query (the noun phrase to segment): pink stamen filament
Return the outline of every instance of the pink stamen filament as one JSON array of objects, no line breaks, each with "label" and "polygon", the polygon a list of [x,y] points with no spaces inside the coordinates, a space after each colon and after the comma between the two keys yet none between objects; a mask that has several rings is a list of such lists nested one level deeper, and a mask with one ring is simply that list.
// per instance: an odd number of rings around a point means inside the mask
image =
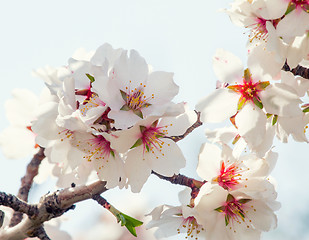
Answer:
[{"label": "pink stamen filament", "polygon": [[184,219],[181,226],[177,229],[178,234],[180,234],[180,228],[183,228],[187,230],[187,236],[184,238],[188,239],[189,237],[192,238],[194,237],[194,235],[196,240],[198,239],[198,234],[202,231],[204,231],[204,228],[200,225],[197,223],[196,219],[192,216],[189,217]]},{"label": "pink stamen filament", "polygon": [[144,147],[144,153],[145,151],[145,150],[154,152],[153,150],[154,148],[158,150],[159,151],[161,151],[162,146],[164,143],[160,138],[166,135],[167,134],[167,130],[160,130],[164,127],[148,127],[150,128],[146,128],[142,133],[142,137],[141,137]]},{"label": "pink stamen filament", "polygon": [[231,166],[226,166],[224,162],[222,160],[221,165],[220,173],[215,180],[220,186],[227,190],[229,190],[233,189],[234,186],[238,185],[240,180],[241,180],[242,175],[241,173],[242,169],[239,168],[235,163],[230,165]]},{"label": "pink stamen filament", "polygon": [[[129,87],[126,87],[126,104],[130,109],[135,110],[139,110],[144,107],[148,107],[148,102],[155,97],[153,93],[152,96],[147,98],[144,93],[144,91],[143,91],[146,86],[141,83],[140,86],[140,87],[131,90],[129,84]],[[131,81],[130,82],[131,84]]]},{"label": "pink stamen filament", "polygon": [[262,40],[266,40],[268,36],[268,32],[266,28],[266,22],[268,21],[262,18],[259,18],[257,17],[254,24],[248,25],[247,28],[250,27],[252,28],[252,35],[249,36],[249,41],[252,42],[254,38],[255,39]]},{"label": "pink stamen filament", "polygon": [[103,136],[99,135],[91,139],[89,139],[87,143],[88,147],[84,149],[83,150],[89,154],[83,157],[90,161],[94,158],[98,160],[102,159],[106,159],[107,162],[110,155],[113,151],[110,146],[110,142],[106,140]]}]

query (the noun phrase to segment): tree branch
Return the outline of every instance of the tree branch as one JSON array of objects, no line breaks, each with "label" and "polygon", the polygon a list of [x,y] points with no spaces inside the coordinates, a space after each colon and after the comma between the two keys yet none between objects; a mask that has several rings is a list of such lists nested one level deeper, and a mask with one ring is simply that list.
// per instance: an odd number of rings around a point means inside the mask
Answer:
[{"label": "tree branch", "polygon": [[290,69],[290,68],[286,61],[284,65],[281,70],[288,71],[292,72],[295,76],[298,75],[306,79],[309,79],[309,69],[304,67],[300,65],[299,65],[295,68],[294,69]]},{"label": "tree branch", "polygon": [[41,226],[34,230],[32,233],[33,236],[30,237],[36,237],[40,239],[41,240],[51,240],[48,236],[44,229],[44,228],[41,224]]},{"label": "tree branch", "polygon": [[175,142],[177,142],[183,139],[195,129],[202,125],[203,124],[200,120],[200,112],[199,112],[195,110],[195,111],[197,115],[197,120],[192,126],[188,128],[184,134],[177,136],[166,137],[171,139]]},{"label": "tree branch", "polygon": [[[18,198],[27,202],[30,189],[32,186],[34,177],[38,174],[38,170],[41,162],[45,157],[44,152],[44,148],[40,147],[40,150],[34,156],[30,162],[27,166],[26,172],[25,176],[21,179],[21,185],[18,192],[17,196]],[[19,223],[22,219],[22,213],[20,212],[14,212],[14,213],[9,226],[11,227],[14,226]]]},{"label": "tree branch", "polygon": [[[20,223],[10,228],[4,230],[0,232],[0,240],[21,240],[33,236],[37,233],[43,234],[41,230],[37,230],[41,228],[43,223],[53,218],[61,216],[67,211],[74,208],[75,203],[85,200],[90,199],[95,195],[101,194],[107,190],[105,181],[97,181],[88,185],[66,188],[43,196],[38,204],[29,204],[12,195],[3,193],[0,204],[13,208],[14,210],[26,213],[29,217],[24,218]],[[37,209],[32,212],[28,209],[32,208]],[[43,239],[48,239],[46,234]],[[18,207],[20,203],[22,207]]]},{"label": "tree branch", "polygon": [[[192,199],[194,199],[196,198],[198,194],[200,189],[205,182],[206,184],[206,181],[202,181],[204,182],[179,174],[175,174],[171,177],[164,176],[153,171],[151,173],[155,175],[161,179],[171,182],[172,184],[176,184],[189,187],[192,191],[191,190],[191,195]],[[193,203],[194,202],[190,203],[193,204]]]},{"label": "tree branch", "polygon": [[0,192],[0,205],[6,206],[11,208],[17,212],[24,213],[28,215],[28,216],[32,216],[36,214],[38,210],[36,206],[28,203],[22,200],[11,194],[8,194],[4,192]]}]

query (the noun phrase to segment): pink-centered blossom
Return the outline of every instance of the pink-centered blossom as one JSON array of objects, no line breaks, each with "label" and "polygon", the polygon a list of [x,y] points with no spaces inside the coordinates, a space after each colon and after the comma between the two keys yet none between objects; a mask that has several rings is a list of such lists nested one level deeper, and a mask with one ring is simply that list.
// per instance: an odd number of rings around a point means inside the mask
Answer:
[{"label": "pink-centered blossom", "polygon": [[113,133],[114,138],[111,138],[111,147],[126,155],[125,164],[125,170],[128,180],[128,184],[130,185],[133,192],[139,192],[142,187],[150,175],[152,170],[162,175],[169,176],[179,173],[179,170],[185,166],[185,159],[180,148],[178,146],[172,139],[173,136],[178,136],[184,133],[196,120],[196,114],[192,110],[176,116],[166,117],[149,117],[146,119],[139,122],[131,128],[127,130],[118,131]]},{"label": "pink-centered blossom", "polygon": [[194,208],[190,204],[190,189],[185,189],[179,193],[179,198],[181,205],[176,207],[168,205],[162,205],[157,207],[146,216],[152,216],[152,220],[147,224],[147,228],[152,228],[156,227],[155,235],[157,238],[168,237],[175,235],[184,235],[186,239],[192,239],[196,240],[201,239],[205,239],[206,230],[204,226],[200,225],[197,221],[195,217],[196,212]]},{"label": "pink-centered blossom", "polygon": [[271,183],[267,179],[277,160],[277,154],[270,151],[262,158],[257,157],[255,154],[244,154],[240,156],[233,156],[233,152],[231,148],[224,144],[223,144],[221,149],[217,145],[205,143],[203,146],[199,155],[199,161],[197,169],[198,175],[203,179],[213,184],[218,185],[224,189],[229,191],[238,190],[250,195],[254,195],[257,199],[257,194],[260,197],[267,195],[268,197],[275,196],[274,189]]},{"label": "pink-centered blossom", "polygon": [[273,209],[268,204],[269,199],[256,198],[237,191],[230,192],[219,186],[217,186],[206,183],[202,188],[196,200],[196,204],[195,209],[197,222],[206,228],[206,239],[212,240],[223,239],[239,240],[252,239],[260,239],[261,232],[270,230],[276,227],[277,219]]},{"label": "pink-centered blossom", "polygon": [[267,120],[266,113],[277,115],[283,117],[293,117],[300,116],[302,112],[299,106],[301,102],[294,89],[285,84],[279,83],[271,83],[269,76],[264,76],[257,62],[253,60],[248,61],[248,67],[244,72],[240,59],[229,53],[219,49],[215,55],[213,64],[215,73],[220,81],[225,84],[223,88],[218,89],[198,102],[196,106],[196,110],[201,111],[201,120],[204,122],[220,122],[231,117],[233,122],[237,128],[240,136],[244,138],[248,144],[250,148],[255,147],[261,144],[266,133],[266,126]]},{"label": "pink-centered blossom", "polygon": [[[144,58],[141,57],[137,51],[131,50],[129,56],[126,50],[123,50],[118,58],[113,61],[108,63],[108,70],[104,72],[97,72],[95,75],[95,80],[93,84],[93,88],[103,102],[104,102],[109,106],[111,110],[108,115],[108,117],[115,120],[114,124],[116,128],[120,128],[124,129],[130,127],[142,119],[144,119],[148,116],[159,115],[163,114],[170,104],[171,101],[178,92],[179,87],[173,82],[173,74],[171,73],[160,71],[152,71],[146,62]],[[99,54],[94,55],[98,56]]]}]

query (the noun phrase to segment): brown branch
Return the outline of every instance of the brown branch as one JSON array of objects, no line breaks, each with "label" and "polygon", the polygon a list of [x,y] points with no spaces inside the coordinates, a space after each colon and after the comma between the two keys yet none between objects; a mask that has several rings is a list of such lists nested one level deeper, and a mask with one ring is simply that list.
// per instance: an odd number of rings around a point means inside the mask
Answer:
[{"label": "brown branch", "polygon": [[41,224],[41,226],[34,230],[29,236],[32,237],[36,237],[40,239],[41,240],[51,240],[48,236],[46,232],[45,231],[44,227]]},{"label": "brown branch", "polygon": [[22,200],[11,194],[8,194],[4,192],[0,192],[0,205],[6,206],[9,207],[18,212],[27,214],[28,216],[32,216],[36,214],[38,210],[36,206],[28,203]]},{"label": "brown branch", "polygon": [[111,206],[107,201],[107,200],[103,198],[103,197],[98,194],[99,195],[95,195],[91,198],[94,199],[96,202],[97,200],[97,203],[104,207],[104,208],[108,210],[112,207]]},{"label": "brown branch", "polygon": [[172,184],[176,184],[189,187],[191,189],[196,187],[199,188],[205,183],[206,183],[206,181],[202,181],[204,182],[191,178],[190,178],[186,176],[181,174],[175,174],[171,177],[164,176],[160,174],[153,171],[151,173],[155,175],[161,179],[171,182]]},{"label": "brown branch", "polygon": [[[39,151],[34,156],[30,162],[27,166],[26,172],[25,176],[21,179],[21,185],[18,192],[17,196],[18,198],[27,202],[30,189],[32,186],[34,177],[38,174],[38,170],[41,162],[45,157],[44,152],[44,148],[40,147]],[[14,226],[19,223],[22,219],[22,213],[20,212],[14,212],[14,213],[9,226],[11,227]]]},{"label": "brown branch", "polygon": [[[153,171],[151,173],[155,175],[161,179],[171,182],[172,184],[176,184],[189,187],[192,191],[191,190],[191,195],[192,199],[194,199],[196,198],[198,194],[200,189],[206,181],[202,181],[204,182],[179,174],[175,174],[171,177],[164,176]],[[193,202],[192,203],[193,205]]]},{"label": "brown branch", "polygon": [[197,115],[197,120],[193,125],[188,128],[184,134],[177,136],[167,137],[173,140],[175,142],[177,142],[183,139],[195,129],[202,125],[203,124],[200,120],[200,112],[196,111],[195,111]]},{"label": "brown branch", "polygon": [[287,63],[286,61],[284,65],[281,70],[288,71],[292,72],[295,76],[297,75],[302,77],[306,79],[309,79],[309,69],[299,65],[295,68],[291,69]]},{"label": "brown branch", "polygon": [[[0,232],[0,240],[21,240],[39,233],[43,234],[42,229],[38,231],[42,226],[43,223],[53,218],[59,217],[69,210],[74,208],[74,204],[78,202],[93,198],[93,196],[103,193],[107,190],[105,181],[97,181],[91,184],[81,186],[66,188],[46,195],[42,197],[39,203],[35,204],[29,204],[12,195],[6,194],[2,194],[0,200],[0,205],[4,205],[13,208],[13,209],[27,214],[28,216],[25,218],[18,224],[10,228],[4,230]],[[46,236],[41,235],[42,239],[47,240]],[[29,209],[33,209],[36,209],[31,212]],[[20,203],[22,207],[18,207]],[[9,200],[4,200],[9,197]]]}]

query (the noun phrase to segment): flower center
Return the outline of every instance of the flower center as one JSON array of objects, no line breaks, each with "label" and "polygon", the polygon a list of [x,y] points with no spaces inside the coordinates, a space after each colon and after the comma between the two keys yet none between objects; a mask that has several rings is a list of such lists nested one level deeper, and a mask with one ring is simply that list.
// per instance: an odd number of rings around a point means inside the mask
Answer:
[{"label": "flower center", "polygon": [[251,42],[255,39],[260,40],[264,40],[265,42],[268,36],[268,32],[266,28],[266,22],[268,21],[262,18],[257,17],[254,24],[247,26],[247,28],[250,27],[252,28],[251,33],[249,36],[249,41]]},{"label": "flower center", "polygon": [[163,137],[167,134],[167,130],[161,129],[165,127],[156,127],[157,123],[156,122],[147,128],[143,126],[140,126],[141,134],[142,134],[141,139],[144,146],[144,151],[150,152],[154,153],[154,149],[156,149],[159,151],[161,151],[161,149],[164,143],[161,139]]},{"label": "flower center", "polygon": [[261,100],[259,97],[259,92],[265,89],[270,83],[268,81],[262,82],[258,81],[260,82],[253,83],[252,78],[252,76],[248,68],[244,70],[243,83],[243,84],[230,85],[226,88],[228,88],[232,90],[241,95],[241,96],[238,103],[238,110],[239,110],[249,101],[250,101],[260,108],[262,109],[263,107]]},{"label": "flower center", "polygon": [[[143,145],[143,153],[148,152],[152,152],[150,153],[156,154],[155,151],[156,149],[164,157],[164,153],[162,153],[162,149],[165,142],[161,140],[164,136],[168,134],[168,130],[166,129],[169,125],[163,126],[157,126],[158,124],[158,120],[156,120],[156,121],[152,123],[152,125],[148,127],[144,126],[140,126],[140,130],[141,134],[140,137],[131,148],[131,149],[137,147],[141,145]],[[158,159],[158,156],[155,157]],[[167,144],[168,146],[171,144]]]},{"label": "flower center", "polygon": [[151,97],[146,97],[144,92],[144,88],[147,86],[142,83],[141,82],[139,88],[131,89],[130,87],[126,87],[126,91],[124,91],[120,90],[121,94],[122,97],[125,102],[125,103],[120,110],[128,111],[131,110],[137,115],[143,118],[143,116],[141,110],[143,108],[152,105],[148,102],[155,97],[153,93]]},{"label": "flower center", "polygon": [[245,212],[247,207],[249,207],[245,205],[252,200],[250,199],[240,199],[238,200],[234,198],[231,194],[228,194],[226,201],[222,206],[215,209],[213,210],[223,213],[225,216],[225,223],[227,227],[232,219],[232,222],[235,222],[240,224],[243,222],[245,222],[245,217],[246,219]]},{"label": "flower center", "polygon": [[242,169],[240,168],[234,163],[229,166],[226,166],[223,160],[221,163],[220,173],[214,181],[217,182],[222,187],[227,190],[232,190],[234,186],[238,185],[240,180],[242,179],[242,173],[241,175]]},{"label": "flower center", "polygon": [[101,106],[106,106],[106,105],[96,94],[92,93],[92,95],[87,97],[87,99],[85,99],[82,105],[79,105],[79,108],[83,116],[85,116],[88,110],[89,110],[96,107]]},{"label": "flower center", "polygon": [[192,216],[190,216],[183,221],[181,226],[177,229],[177,233],[179,234],[181,233],[180,229],[182,228],[186,229],[187,233],[186,239],[193,239],[194,236],[196,240],[198,240],[198,235],[200,232],[205,230],[202,226],[197,223],[196,219]]},{"label": "flower center", "polygon": [[114,152],[111,148],[110,146],[110,142],[106,140],[103,136],[99,135],[98,136],[94,136],[93,138],[85,140],[86,141],[80,141],[75,145],[87,154],[82,158],[88,159],[86,160],[91,161],[92,159],[101,160],[105,159],[107,163],[110,156],[110,155],[114,156]]},{"label": "flower center", "polygon": [[288,11],[291,11],[295,9],[300,9],[304,10],[304,11],[309,13],[309,0],[291,0],[288,8]]}]

